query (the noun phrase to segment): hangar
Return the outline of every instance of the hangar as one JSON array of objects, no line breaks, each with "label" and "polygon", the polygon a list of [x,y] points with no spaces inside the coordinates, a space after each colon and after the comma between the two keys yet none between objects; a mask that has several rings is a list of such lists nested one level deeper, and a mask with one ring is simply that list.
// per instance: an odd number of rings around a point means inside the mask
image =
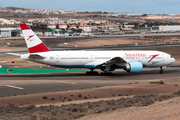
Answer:
[{"label": "hangar", "polygon": [[13,37],[20,36],[21,29],[19,28],[0,28],[0,35],[2,36],[9,37]]}]

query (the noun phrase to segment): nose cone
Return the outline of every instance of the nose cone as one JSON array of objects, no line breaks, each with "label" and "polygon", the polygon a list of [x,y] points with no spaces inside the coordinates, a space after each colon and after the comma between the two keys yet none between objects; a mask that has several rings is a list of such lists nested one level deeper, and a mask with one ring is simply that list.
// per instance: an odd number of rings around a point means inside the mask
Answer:
[{"label": "nose cone", "polygon": [[169,60],[170,64],[174,63],[175,61],[175,60],[172,56]]},{"label": "nose cone", "polygon": [[173,59],[172,57],[171,62],[174,63],[175,61],[174,57]]}]

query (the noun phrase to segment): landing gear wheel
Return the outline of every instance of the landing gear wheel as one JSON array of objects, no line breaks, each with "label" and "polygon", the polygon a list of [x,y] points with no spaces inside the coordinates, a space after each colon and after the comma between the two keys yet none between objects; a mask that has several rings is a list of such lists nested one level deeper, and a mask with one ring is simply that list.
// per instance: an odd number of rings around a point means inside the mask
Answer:
[{"label": "landing gear wheel", "polygon": [[101,72],[101,75],[110,76],[114,74],[111,72]]},{"label": "landing gear wheel", "polygon": [[94,71],[94,75],[97,75],[100,74],[96,71]]},{"label": "landing gear wheel", "polygon": [[159,73],[162,74],[165,72],[162,70],[160,70]]},{"label": "landing gear wheel", "polygon": [[90,72],[88,71],[87,70],[86,75],[90,75]]},{"label": "landing gear wheel", "polygon": [[86,75],[98,75],[98,72],[96,71],[88,71],[87,70]]},{"label": "landing gear wheel", "polygon": [[162,67],[159,68],[162,69],[158,72],[161,74],[165,73],[164,72],[164,71]]}]

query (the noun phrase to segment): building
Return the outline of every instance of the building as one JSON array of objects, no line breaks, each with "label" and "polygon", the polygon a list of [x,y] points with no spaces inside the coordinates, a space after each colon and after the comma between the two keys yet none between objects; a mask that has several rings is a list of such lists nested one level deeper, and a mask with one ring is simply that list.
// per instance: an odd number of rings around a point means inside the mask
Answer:
[{"label": "building", "polygon": [[67,29],[67,24],[59,24],[59,28],[62,29]]},{"label": "building", "polygon": [[180,26],[173,25],[175,26],[159,26],[159,30],[162,31],[180,31]]},{"label": "building", "polygon": [[21,29],[19,28],[0,28],[0,35],[8,37],[13,37],[20,36]]},{"label": "building", "polygon": [[179,26],[177,25],[174,25],[170,26],[154,26],[149,28],[149,31],[154,32],[162,32],[160,31],[165,32],[169,32],[176,31],[180,31],[180,24]]},{"label": "building", "polygon": [[47,28],[54,29],[56,28],[57,24],[47,24]]},{"label": "building", "polygon": [[81,29],[86,32],[91,32],[91,26],[90,25],[87,25],[83,26],[79,26],[79,29]]},{"label": "building", "polygon": [[63,31],[59,29],[50,29],[52,30],[48,30],[46,34],[47,37],[49,35],[54,36],[55,34],[60,35],[60,34],[63,35],[61,34],[65,35],[64,34],[68,35],[72,35],[74,33],[71,31]]},{"label": "building", "polygon": [[58,25],[59,29],[66,29],[67,28],[67,24],[46,24],[41,24],[43,25],[47,25],[47,28],[52,29],[56,29],[57,27],[57,25]]}]

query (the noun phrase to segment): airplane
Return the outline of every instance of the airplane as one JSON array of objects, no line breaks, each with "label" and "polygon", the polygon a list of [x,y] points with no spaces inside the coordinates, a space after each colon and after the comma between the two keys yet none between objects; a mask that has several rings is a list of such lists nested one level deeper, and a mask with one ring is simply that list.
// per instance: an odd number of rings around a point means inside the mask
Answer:
[{"label": "airplane", "polygon": [[55,33],[52,34],[58,38],[59,37],[65,37],[67,35],[63,34],[53,32]]},{"label": "airplane", "polygon": [[61,37],[65,37],[65,35],[59,34],[54,34],[54,36],[58,37],[56,38]]},{"label": "airplane", "polygon": [[90,34],[87,33],[84,33],[84,31],[82,32],[83,34],[82,35],[86,37],[96,37],[98,36],[91,33],[92,34],[88,33]]},{"label": "airplane", "polygon": [[156,51],[134,51],[136,50],[128,51],[51,51],[36,35],[25,23],[21,23],[20,25],[29,51],[29,53],[20,55],[19,54],[20,58],[27,60],[36,62],[53,66],[63,68],[84,68],[89,69],[91,70],[86,72],[87,75],[95,75],[100,74],[94,69],[99,69],[103,71],[101,75],[113,75],[112,71],[114,71],[117,69],[123,69],[129,73],[138,73],[142,71],[144,67],[160,67],[160,73],[163,73],[164,69],[163,68],[168,65],[172,64],[176,60],[169,54],[164,52]]}]

